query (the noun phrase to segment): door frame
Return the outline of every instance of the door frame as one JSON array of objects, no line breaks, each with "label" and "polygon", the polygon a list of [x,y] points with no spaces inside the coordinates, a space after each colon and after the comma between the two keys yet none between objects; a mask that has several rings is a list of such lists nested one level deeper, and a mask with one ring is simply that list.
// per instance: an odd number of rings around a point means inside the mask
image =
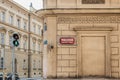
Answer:
[{"label": "door frame", "polygon": [[83,74],[82,69],[82,65],[81,67],[82,63],[82,51],[81,51],[82,49],[81,45],[82,47],[81,43],[82,45],[82,37],[85,36],[83,37],[88,36],[92,36],[101,37],[99,36],[104,37],[105,37],[105,55],[108,55],[106,56],[105,57],[105,76],[103,77],[111,77],[111,68],[110,64],[111,66],[110,55],[111,57],[110,52],[110,34],[109,36],[110,32],[111,31],[77,31],[77,42],[78,40],[77,45],[78,43],[77,50],[77,65],[78,63],[77,68],[78,73],[77,71],[78,74],[78,77],[84,77]]}]

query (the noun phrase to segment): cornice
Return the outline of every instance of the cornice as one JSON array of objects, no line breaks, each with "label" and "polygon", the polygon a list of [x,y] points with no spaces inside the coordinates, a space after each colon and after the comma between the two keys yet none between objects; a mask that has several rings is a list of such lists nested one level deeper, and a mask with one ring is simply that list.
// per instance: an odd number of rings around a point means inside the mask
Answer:
[{"label": "cornice", "polygon": [[15,6],[16,6],[21,9],[28,13],[29,13],[29,10],[22,6],[16,2],[12,0],[6,0],[11,3]]},{"label": "cornice", "polygon": [[30,31],[30,34],[34,36],[38,37],[42,39],[42,36],[41,36]]},{"label": "cornice", "polygon": [[47,9],[42,9],[37,11],[36,13],[41,16],[51,15],[64,14],[75,14],[82,13],[80,14],[89,13],[99,13],[103,14],[104,13],[109,13],[107,14],[112,13],[120,13],[120,8],[49,8]]},{"label": "cornice", "polygon": [[111,27],[77,27],[72,29],[75,31],[112,31],[114,29]]},{"label": "cornice", "polygon": [[4,22],[1,22],[0,20],[0,24],[6,25],[7,26],[18,30],[24,32],[28,34],[29,32],[22,29],[18,28],[17,27]]}]

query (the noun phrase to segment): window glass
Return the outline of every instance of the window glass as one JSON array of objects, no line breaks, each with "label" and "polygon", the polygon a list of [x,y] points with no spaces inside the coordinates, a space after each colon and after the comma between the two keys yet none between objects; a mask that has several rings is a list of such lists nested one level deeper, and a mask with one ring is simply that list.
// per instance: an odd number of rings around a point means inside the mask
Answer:
[{"label": "window glass", "polygon": [[25,31],[27,27],[27,23],[25,22],[24,22],[24,29]]},{"label": "window glass", "polygon": [[13,24],[13,17],[14,16],[10,15],[9,22],[12,26]]},{"label": "window glass", "polygon": [[41,35],[41,26],[38,26],[38,34]]},{"label": "window glass", "polygon": [[17,19],[17,27],[20,28],[20,19]]},{"label": "window glass", "polygon": [[36,44],[35,46],[35,42],[33,42],[33,50],[35,50]]},{"label": "window glass", "polygon": [[5,12],[1,12],[1,21],[4,22],[5,22]]},{"label": "window glass", "polygon": [[36,33],[36,25],[34,23],[33,29],[34,31],[32,32]]},{"label": "window glass", "polygon": [[3,62],[4,64],[4,59],[5,58],[1,57],[0,62],[0,68],[2,68],[4,67],[3,64],[4,66]]},{"label": "window glass", "polygon": [[5,38],[4,33],[1,33],[1,44],[5,44]]},{"label": "window glass", "polygon": [[24,40],[23,47],[25,49],[27,49],[27,42],[28,41]]},{"label": "window glass", "polygon": [[9,36],[9,45],[12,46],[12,36]]}]

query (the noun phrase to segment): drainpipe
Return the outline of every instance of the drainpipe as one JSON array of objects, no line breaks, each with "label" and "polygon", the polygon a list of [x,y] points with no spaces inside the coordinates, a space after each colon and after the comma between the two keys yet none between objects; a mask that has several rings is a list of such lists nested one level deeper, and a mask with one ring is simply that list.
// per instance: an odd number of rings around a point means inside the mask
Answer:
[{"label": "drainpipe", "polygon": [[31,36],[30,38],[30,33],[31,21],[31,13],[29,13],[28,16],[28,76],[30,79],[31,75],[31,46],[30,48],[31,45],[30,43],[31,39],[30,41]]}]

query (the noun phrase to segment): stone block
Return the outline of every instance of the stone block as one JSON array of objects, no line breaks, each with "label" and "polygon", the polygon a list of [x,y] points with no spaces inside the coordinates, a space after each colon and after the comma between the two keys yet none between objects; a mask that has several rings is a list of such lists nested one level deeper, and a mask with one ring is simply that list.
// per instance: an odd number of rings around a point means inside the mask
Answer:
[{"label": "stone block", "polygon": [[58,79],[59,77],[62,78],[70,76],[69,75],[69,73],[67,72],[61,72],[57,73],[57,75]]},{"label": "stone block", "polygon": [[62,35],[62,32],[61,31],[57,31],[57,35]]},{"label": "stone block", "polygon": [[119,72],[119,68],[117,67],[112,67],[112,72]]},{"label": "stone block", "polygon": [[57,55],[57,59],[60,60],[62,59],[62,55]]},{"label": "stone block", "polygon": [[59,24],[58,26],[58,30],[69,30],[69,24]]},{"label": "stone block", "polygon": [[62,54],[69,54],[70,50],[69,52],[69,48],[62,48]]},{"label": "stone block", "polygon": [[62,54],[62,48],[57,48],[57,54]]},{"label": "stone block", "polygon": [[[76,5],[76,1],[74,0],[69,0],[69,5],[67,0],[58,0],[57,3],[57,7],[60,8],[74,8]],[[67,20],[68,20],[68,19],[67,18]]]},{"label": "stone block", "polygon": [[73,73],[69,73],[69,76],[72,77],[77,77],[77,73],[71,72]]},{"label": "stone block", "polygon": [[62,68],[61,67],[57,67],[57,72],[61,72],[62,70]]},{"label": "stone block", "polygon": [[62,72],[76,72],[76,67],[62,67]]},{"label": "stone block", "polygon": [[75,31],[62,31],[62,35],[67,35],[65,36],[72,35],[70,36],[74,35],[72,36],[76,35],[76,32]]},{"label": "stone block", "polygon": [[113,47],[115,48],[111,48],[112,54],[119,54],[119,48],[117,47]]},{"label": "stone block", "polygon": [[74,60],[70,60],[70,67],[74,67],[77,66],[77,62]]},{"label": "stone block", "polygon": [[70,54],[77,54],[76,48],[70,48]]},{"label": "stone block", "polygon": [[110,36],[110,41],[114,43],[117,42],[119,42],[119,36],[117,35],[114,35]]},{"label": "stone block", "polygon": [[119,67],[119,60],[112,60],[112,67]]},{"label": "stone block", "polygon": [[117,43],[111,43],[111,45],[110,43],[111,47],[119,47],[119,44]]},{"label": "stone block", "polygon": [[111,58],[113,60],[118,60],[119,58],[119,56],[117,55],[112,55]]},{"label": "stone block", "polygon": [[76,60],[76,55],[62,55],[62,59],[67,59],[72,60]]},{"label": "stone block", "polygon": [[112,72],[112,77],[118,78],[119,77],[119,73],[117,72]]},{"label": "stone block", "polygon": [[68,66],[69,66],[69,60],[58,60],[57,66],[63,67]]}]

